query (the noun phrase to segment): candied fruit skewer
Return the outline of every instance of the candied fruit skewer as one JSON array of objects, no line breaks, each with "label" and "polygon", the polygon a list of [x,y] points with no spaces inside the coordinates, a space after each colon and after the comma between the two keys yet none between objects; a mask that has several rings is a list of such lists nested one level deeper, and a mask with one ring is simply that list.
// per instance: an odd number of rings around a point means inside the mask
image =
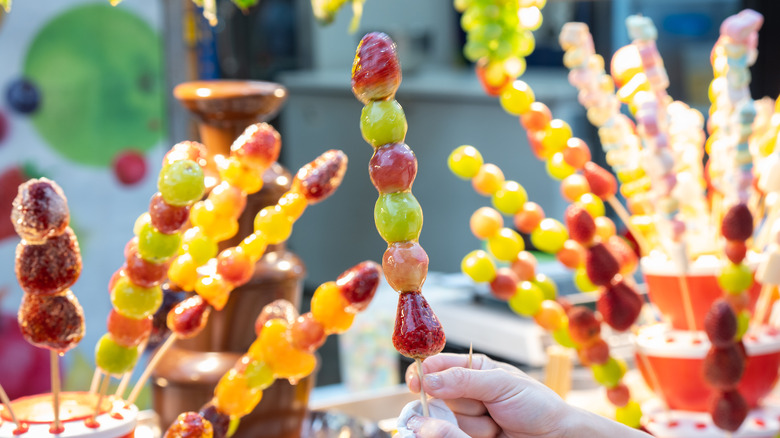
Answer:
[{"label": "candied fruit skewer", "polygon": [[4,408],[8,411],[9,415],[14,423],[15,423],[17,428],[14,432],[18,431],[22,431],[24,424],[20,422],[16,416],[11,404],[11,402],[7,394],[0,383],[0,401],[4,406]]},{"label": "candied fruit skewer", "polygon": [[[347,156],[341,150],[328,150],[299,169],[294,178],[291,190],[281,196],[276,205],[263,208],[255,217],[254,232],[242,240],[238,246],[225,249],[215,258],[205,264],[212,268],[206,273],[196,272],[197,277],[195,289],[197,296],[184,301],[191,303],[190,313],[183,310],[187,303],[179,303],[168,315],[168,324],[172,332],[163,345],[159,348],[135,385],[128,400],[134,400],[150,375],[154,366],[179,337],[192,337],[205,326],[211,308],[219,312],[225,305],[233,288],[233,279],[249,279],[255,263],[261,258],[269,244],[281,243],[289,238],[295,221],[302,215],[308,205],[323,201],[336,191],[343,180],[348,161]],[[197,318],[191,318],[195,308],[199,313]],[[184,314],[188,322],[179,322]]]},{"label": "candied fruit skewer", "polygon": [[[323,344],[328,335],[342,333],[350,327],[356,313],[366,309],[374,296],[382,274],[380,266],[372,261],[365,261],[343,272],[337,280],[324,283],[317,288],[311,302],[312,312],[299,316],[293,305],[285,300],[277,300],[265,306],[257,318],[255,324],[256,339],[245,354],[221,378],[216,386],[212,400],[197,413],[184,413],[168,428],[165,438],[207,437],[212,433],[214,438],[223,438],[227,432],[228,425],[251,412],[262,398],[263,391],[277,379],[288,379],[293,384],[312,373],[316,365],[316,359],[313,353]],[[206,432],[205,423],[212,426],[211,432]]]},{"label": "candied fruit skewer", "polygon": [[[357,99],[366,104],[361,113],[360,127],[363,138],[375,149],[369,164],[369,176],[380,194],[373,213],[379,235],[389,244],[383,258],[383,270],[390,286],[400,293],[393,336],[393,344],[400,353],[415,360],[422,380],[422,360],[441,351],[446,341],[440,322],[421,293],[430,260],[418,241],[423,221],[422,209],[410,189],[417,174],[417,161],[413,152],[404,142],[408,125],[403,110],[394,97],[401,81],[402,74],[394,42],[385,34],[376,32],[365,35],[358,45],[352,69],[352,89]],[[423,390],[420,395],[424,415],[428,416],[427,396]]]}]

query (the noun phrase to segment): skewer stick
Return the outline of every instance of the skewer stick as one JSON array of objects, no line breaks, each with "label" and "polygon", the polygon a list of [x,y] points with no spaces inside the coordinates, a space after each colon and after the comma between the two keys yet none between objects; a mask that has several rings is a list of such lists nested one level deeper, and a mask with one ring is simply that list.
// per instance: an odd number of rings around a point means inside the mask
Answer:
[{"label": "skewer stick", "polygon": [[96,367],[95,371],[94,372],[89,391],[90,394],[96,394],[101,380],[102,374],[100,368]]},{"label": "skewer stick", "polygon": [[648,255],[650,248],[650,246],[643,234],[636,229],[630,222],[630,214],[620,202],[613,196],[609,196],[607,201],[632,235],[636,241],[641,255]]},{"label": "skewer stick", "polygon": [[467,362],[467,369],[471,369],[472,368],[473,354],[473,342],[470,344]]},{"label": "skewer stick", "polygon": [[423,388],[422,381],[423,383],[424,374],[422,366],[422,362],[420,359],[416,359],[415,362],[417,366],[421,389],[420,394],[420,399],[422,407],[424,417],[430,417],[429,411],[427,397]]},{"label": "skewer stick", "polygon": [[[660,395],[661,393],[661,387],[660,382],[656,373],[651,363],[643,351],[639,347],[636,350],[637,355],[647,371],[650,378],[650,384],[651,382],[653,392]],[[667,403],[662,399],[664,398],[660,397],[659,398],[668,417],[671,411]]]},{"label": "skewer stick", "polygon": [[100,413],[101,406],[106,395],[108,391],[109,384],[111,379],[110,375],[106,374],[103,379],[101,384],[97,403],[95,409],[91,418],[92,422],[95,422],[97,417]]},{"label": "skewer stick", "polygon": [[[121,380],[115,393],[115,396],[121,399],[124,399],[124,393],[127,387],[134,371],[130,370],[124,374]],[[138,345],[138,351],[139,355],[145,350],[148,343],[148,338],[147,338]]]},{"label": "skewer stick", "polygon": [[157,350],[133,388],[127,400],[128,404],[134,404],[143,387],[154,369],[163,356],[170,348],[177,339],[176,333],[172,333],[161,346]]},{"label": "skewer stick", "polygon": [[7,394],[0,383],[0,400],[4,405],[12,419],[12,420],[16,425],[18,430],[22,430],[22,425],[19,421],[14,412],[12,408],[10,400]]},{"label": "skewer stick", "polygon": [[772,303],[772,295],[776,286],[765,282],[762,286],[756,305],[756,308],[751,321],[750,325],[753,326],[762,324],[766,319],[768,313]]},{"label": "skewer stick", "polygon": [[689,290],[686,273],[684,272],[678,276],[678,280],[679,284],[682,294],[684,311],[685,311],[686,321],[688,326],[688,330],[695,331],[697,330],[695,320],[690,290]]},{"label": "skewer stick", "polygon": [[54,419],[53,430],[60,431],[61,427],[60,418],[60,389],[59,362],[59,357],[57,352],[50,350],[50,360],[51,384],[53,399],[53,407]]}]

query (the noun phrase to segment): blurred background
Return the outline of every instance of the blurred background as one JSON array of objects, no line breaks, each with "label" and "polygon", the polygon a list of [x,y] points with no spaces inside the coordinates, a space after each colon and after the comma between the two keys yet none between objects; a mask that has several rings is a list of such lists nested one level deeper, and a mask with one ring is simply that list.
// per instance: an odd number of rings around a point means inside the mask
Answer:
[{"label": "blurred background", "polygon": [[[0,340],[0,378],[3,382],[40,382],[41,392],[48,389],[48,380],[36,378],[35,355],[13,331],[21,294],[13,270],[14,249],[18,241],[8,218],[16,187],[28,178],[42,176],[56,180],[68,194],[74,228],[80,240],[85,269],[74,290],[87,314],[87,335],[75,353],[67,355],[68,387],[85,388],[92,374],[93,345],[104,332],[110,305],[106,286],[111,275],[123,262],[122,250],[137,216],[145,211],[149,197],[154,193],[162,155],[177,141],[198,138],[193,119],[171,95],[174,85],[194,79],[249,79],[281,82],[289,89],[289,99],[273,122],[283,137],[281,163],[293,172],[328,148],[344,149],[351,162],[342,186],[329,200],[310,208],[296,225],[288,246],[307,264],[303,303],[308,303],[314,288],[362,260],[380,260],[385,244],[375,230],[372,213],[376,195],[365,168],[373,151],[361,138],[358,122],[361,106],[350,91],[350,68],[358,40],[369,31],[385,31],[397,42],[405,77],[397,96],[409,120],[407,140],[419,159],[419,173],[413,190],[426,215],[421,242],[430,256],[432,272],[426,287],[440,298],[459,290],[466,303],[474,303],[475,288],[457,278],[461,257],[481,244],[466,228],[471,213],[487,202],[447,170],[446,157],[456,146],[469,143],[481,149],[486,161],[499,163],[509,179],[519,180],[550,217],[561,218],[565,205],[558,188],[529,149],[523,129],[483,92],[461,50],[465,39],[451,1],[367,0],[358,32],[348,33],[351,12],[345,7],[328,27],[315,22],[308,0],[263,0],[245,14],[228,0],[217,0],[218,26],[211,28],[190,0],[125,0],[115,8],[106,1],[74,0],[31,0],[15,2],[11,14],[0,13],[0,220],[0,290],[3,294]],[[745,6],[760,10],[770,24],[780,19],[776,0],[634,0],[568,1],[550,0],[544,10],[544,24],[535,34],[537,44],[524,77],[555,115],[572,125],[574,133],[597,150],[595,135],[576,99],[576,90],[569,85],[556,35],[566,21],[584,21],[591,27],[597,51],[608,60],[616,49],[628,43],[623,18],[638,13],[651,17],[659,30],[658,44],[671,80],[671,95],[707,112],[707,86],[712,76],[708,57],[722,20]],[[396,357],[388,344],[396,296],[385,286],[363,322],[364,328],[344,340],[331,339],[323,350],[317,385],[340,383],[347,366],[363,366],[345,351],[362,356],[380,353],[364,349],[383,338],[389,373],[373,376],[381,383],[397,382]],[[778,95],[777,26],[763,26],[753,84],[754,97]],[[486,320],[468,306],[441,319],[453,327],[448,349],[468,348],[468,339],[458,337],[456,325],[480,322],[475,332],[513,336],[526,329],[513,313],[504,321]],[[509,341],[495,347],[481,349],[517,363],[539,366],[541,346],[532,342],[521,348]],[[564,273],[558,282],[562,293],[573,293]],[[560,276],[553,263],[542,270]]]}]

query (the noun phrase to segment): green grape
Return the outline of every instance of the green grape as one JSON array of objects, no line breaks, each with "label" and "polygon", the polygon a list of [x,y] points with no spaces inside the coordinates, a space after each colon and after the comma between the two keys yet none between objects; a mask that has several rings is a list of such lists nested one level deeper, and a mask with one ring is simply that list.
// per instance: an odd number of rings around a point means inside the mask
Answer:
[{"label": "green grape", "polygon": [[375,205],[374,218],[377,229],[380,235],[388,242],[398,242],[415,240],[419,237],[423,223],[423,214],[422,209],[415,197],[411,192],[396,192],[398,193],[380,194],[380,195]]},{"label": "green grape", "polygon": [[607,362],[601,365],[592,365],[592,370],[594,378],[599,384],[608,388],[613,388],[620,382],[626,371],[626,364],[622,360],[618,360],[612,357],[610,357]]},{"label": "green grape", "polygon": [[461,17],[461,26],[464,31],[470,32],[480,27],[484,23],[484,19],[478,9],[474,7],[470,7],[465,11]]},{"label": "green grape", "polygon": [[95,354],[96,365],[105,372],[109,374],[118,375],[122,374],[130,370],[135,365],[138,355],[138,347],[125,347],[115,342],[108,333],[103,335],[96,345]]},{"label": "green grape", "polygon": [[489,51],[486,45],[480,42],[469,39],[464,46],[464,56],[471,61],[474,62],[489,55]]},{"label": "green grape", "polygon": [[737,332],[735,338],[737,341],[741,340],[748,330],[751,317],[750,311],[746,309],[740,311],[737,317]]},{"label": "green grape", "polygon": [[205,190],[203,169],[196,163],[190,160],[178,160],[164,167],[159,174],[158,183],[158,188],[165,202],[173,206],[184,206],[193,203],[201,198]]},{"label": "green grape", "polygon": [[563,318],[561,325],[558,329],[552,332],[553,339],[560,345],[567,348],[575,348],[577,347],[573,340],[571,339],[569,331],[569,325],[568,318]]},{"label": "green grape", "polygon": [[524,242],[519,234],[514,230],[505,227],[501,229],[493,236],[488,239],[487,244],[487,249],[496,259],[507,262],[511,262],[517,259],[518,253],[524,249]]},{"label": "green grape", "polygon": [[615,413],[615,420],[629,427],[635,428],[639,428],[642,415],[642,411],[640,405],[634,401],[629,401],[625,406],[616,408]]},{"label": "green grape", "polygon": [[244,373],[247,379],[247,383],[250,389],[255,390],[263,390],[269,387],[273,383],[275,379],[273,371],[265,362],[254,360],[247,364]]},{"label": "green grape", "polygon": [[187,230],[184,234],[181,241],[181,253],[189,253],[197,265],[203,265],[212,258],[217,256],[218,250],[218,244],[208,236],[198,227],[194,227]]},{"label": "green grape", "polygon": [[361,114],[360,127],[363,138],[370,144],[375,147],[387,144],[401,142],[404,140],[407,130],[407,123],[404,112],[400,104],[395,100],[385,100],[381,101],[372,101],[364,107]]},{"label": "green grape", "polygon": [[537,273],[533,281],[534,285],[535,284],[542,290],[545,300],[555,300],[558,293],[557,286],[555,282],[548,276],[542,273]]},{"label": "green grape", "polygon": [[461,269],[463,273],[470,277],[473,281],[478,283],[483,282],[491,282],[496,276],[496,267],[493,261],[484,250],[475,250],[466,255],[462,260],[461,265]]},{"label": "green grape", "polygon": [[523,281],[518,286],[517,291],[508,301],[510,308],[515,312],[524,316],[534,316],[541,308],[541,304],[544,299],[544,293],[538,286],[528,281]]},{"label": "green grape", "polygon": [[138,237],[138,254],[145,260],[154,263],[159,263],[165,261],[176,253],[180,244],[181,238],[178,233],[170,234],[166,234],[162,233],[152,226],[150,222],[142,225]]},{"label": "green grape", "polygon": [[138,320],[146,318],[155,313],[162,303],[162,291],[159,285],[150,288],[146,288],[136,285],[127,277],[123,275],[116,283],[112,289],[110,296],[112,304],[115,310],[123,316]]},{"label": "green grape", "polygon": [[512,46],[512,51],[514,55],[523,58],[528,56],[535,50],[535,39],[533,35],[530,31],[524,30],[520,32],[514,32],[510,39],[509,39]]},{"label": "green grape", "polygon": [[498,42],[496,47],[494,51],[493,58],[497,60],[502,60],[508,58],[512,53],[512,47],[509,41],[503,40],[497,40]]},{"label": "green grape", "polygon": [[151,223],[151,216],[147,211],[138,217],[134,223],[133,230],[133,234],[137,236],[139,235],[143,226],[147,224]]},{"label": "green grape", "polygon": [[717,279],[719,286],[725,291],[731,294],[738,294],[750,288],[753,283],[753,275],[750,269],[743,263],[737,264],[729,263],[723,267],[720,274]]}]

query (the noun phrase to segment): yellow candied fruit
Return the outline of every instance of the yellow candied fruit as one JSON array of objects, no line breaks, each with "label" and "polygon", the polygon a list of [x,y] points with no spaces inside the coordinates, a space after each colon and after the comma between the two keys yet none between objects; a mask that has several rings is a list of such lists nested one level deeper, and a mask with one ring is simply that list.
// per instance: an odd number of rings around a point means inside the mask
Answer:
[{"label": "yellow candied fruit", "polygon": [[214,221],[206,226],[201,225],[200,227],[204,233],[213,240],[218,242],[226,240],[236,235],[239,226],[236,217],[218,215],[214,217]]},{"label": "yellow candied fruit", "polygon": [[547,156],[546,158],[551,157],[557,152],[561,152],[566,148],[568,140],[572,137],[572,130],[569,124],[562,120],[553,118],[545,128],[542,140],[542,144]]},{"label": "yellow candied fruit", "polygon": [[244,165],[235,157],[224,158],[218,161],[218,168],[221,179],[249,194],[255,193],[261,189],[263,185],[262,173],[248,166]]},{"label": "yellow candied fruit", "polygon": [[315,320],[321,323],[324,327],[326,333],[341,333],[347,330],[351,325],[355,315],[345,309],[350,305],[342,295],[340,289],[334,281],[321,284],[315,291],[311,303],[311,311]]},{"label": "yellow candied fruit", "polygon": [[257,213],[254,222],[254,228],[256,233],[262,233],[270,244],[275,244],[280,243],[288,239],[291,234],[293,223],[288,216],[284,214],[282,210],[277,206],[267,206]]},{"label": "yellow candied fruit", "polygon": [[193,291],[198,278],[198,274],[196,270],[198,266],[193,259],[191,255],[187,254],[183,254],[176,258],[168,269],[168,276],[169,280],[182,289],[186,291]]},{"label": "yellow candied fruit", "polygon": [[253,346],[257,352],[250,348],[250,355],[254,358],[261,356],[277,378],[286,378],[294,381],[305,377],[312,373],[316,365],[316,359],[313,354],[296,349],[291,343],[288,336],[288,327],[286,322],[280,319],[273,319],[266,322],[257,341]]},{"label": "yellow candied fruit", "polygon": [[243,239],[239,245],[242,249],[251,259],[254,263],[263,256],[268,245],[267,239],[260,233],[255,232]]},{"label": "yellow candied fruit", "polygon": [[236,369],[231,369],[221,378],[214,391],[215,395],[214,401],[217,409],[221,412],[230,416],[241,417],[251,412],[260,401],[262,399],[263,391],[258,389],[251,389],[248,384],[246,376],[240,373]]},{"label": "yellow candied fruit", "polygon": [[278,204],[281,210],[287,217],[293,221],[297,220],[303,213],[307,207],[308,203],[304,195],[296,191],[288,191],[279,199]]},{"label": "yellow candied fruit", "polygon": [[206,199],[195,203],[191,208],[189,218],[193,226],[199,227],[202,229],[208,229],[212,228],[216,220],[217,214],[214,204],[210,200]]},{"label": "yellow candied fruit", "polygon": [[216,310],[219,311],[223,309],[228,299],[229,295],[232,290],[233,286],[219,275],[215,274],[198,278],[195,284],[195,292],[197,293]]}]

